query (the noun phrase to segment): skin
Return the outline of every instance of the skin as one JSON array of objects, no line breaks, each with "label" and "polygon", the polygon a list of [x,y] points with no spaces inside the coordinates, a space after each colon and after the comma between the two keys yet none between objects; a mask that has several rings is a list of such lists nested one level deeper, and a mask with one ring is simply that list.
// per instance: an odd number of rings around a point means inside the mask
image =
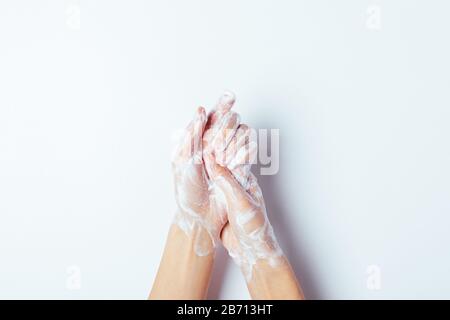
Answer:
[{"label": "skin", "polygon": [[206,298],[214,262],[214,254],[203,256],[198,256],[195,252],[194,246],[196,237],[188,235],[176,225],[174,223],[170,229],[161,262],[152,288],[148,299],[155,299],[159,300],[163,299],[184,300],[200,300]]},{"label": "skin", "polygon": [[[208,132],[212,141],[211,132],[219,122],[218,112],[225,114],[231,107],[229,102],[223,101],[218,104],[217,112],[212,113],[207,120],[204,108],[198,108],[195,118],[187,127],[185,136],[175,153],[172,163],[173,167],[177,204],[178,210],[177,215],[191,223],[189,214],[183,211],[191,210],[198,214],[199,224],[193,223],[194,227],[192,232],[185,232],[176,223],[171,226],[159,268],[148,299],[205,299],[213,267],[215,253],[214,248],[214,240],[219,241],[221,231],[227,220],[226,213],[223,208],[218,208],[214,198],[214,194],[208,181],[202,155],[208,144],[204,139],[204,135]],[[189,191],[188,201],[183,201],[184,197],[178,195],[178,189],[184,189]],[[186,177],[184,171],[177,169],[182,168],[187,164],[191,165],[190,174]],[[198,252],[199,246],[207,254],[199,257]],[[224,127],[229,128],[234,126],[230,123],[226,123]],[[211,226],[210,230],[204,227],[206,225]]]},{"label": "skin", "polygon": [[[213,179],[218,180],[220,187],[224,190],[227,200],[228,217],[229,221],[222,230],[221,238],[225,247],[232,256],[237,255],[239,260],[246,255],[242,247],[243,242],[248,250],[253,255],[262,250],[269,259],[259,259],[250,268],[250,276],[247,280],[247,286],[253,299],[273,300],[278,299],[304,299],[304,295],[288,260],[277,248],[276,241],[270,234],[271,228],[268,222],[263,197],[256,180],[252,175],[248,190],[244,189],[236,180],[228,169],[213,163]],[[243,225],[237,223],[240,214],[250,211],[254,213],[253,218]],[[252,248],[252,244],[257,240],[252,239],[251,234],[256,230],[267,230]],[[245,276],[249,276],[249,266],[238,262]]]},{"label": "skin", "polygon": [[[186,136],[175,154],[173,162],[176,194],[178,209],[176,217],[184,223],[171,225],[161,263],[148,299],[202,299],[206,298],[214,262],[216,244],[220,241],[242,268],[252,299],[303,299],[304,297],[290,264],[277,245],[268,221],[263,198],[255,177],[249,171],[249,163],[243,163],[241,158],[250,159],[255,150],[248,139],[250,131],[248,126],[240,124],[239,116],[230,110],[234,103],[234,95],[225,94],[207,118],[203,108],[199,108],[194,119],[186,129]],[[238,223],[249,209],[253,212],[252,218],[243,225]],[[262,253],[271,259],[258,259],[248,264],[249,258]],[[262,236],[255,240],[251,235],[256,230],[261,230]],[[178,195],[177,190],[190,190],[187,197]],[[189,175],[179,168],[189,167]],[[179,226],[188,225],[188,229]]]}]

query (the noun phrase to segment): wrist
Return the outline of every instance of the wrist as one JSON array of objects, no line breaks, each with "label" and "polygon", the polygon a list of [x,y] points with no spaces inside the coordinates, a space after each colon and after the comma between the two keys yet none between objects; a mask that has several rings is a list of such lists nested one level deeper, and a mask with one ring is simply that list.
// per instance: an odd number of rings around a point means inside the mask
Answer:
[{"label": "wrist", "polygon": [[247,284],[251,295],[253,299],[264,299],[268,300],[285,299],[305,299],[293,271],[287,259],[283,255],[280,259],[279,263],[275,266],[271,265],[267,260],[261,260],[257,261],[254,267],[252,279]]},{"label": "wrist", "polygon": [[177,225],[173,224],[170,229],[160,266],[151,292],[149,298],[154,299],[201,299],[205,298],[212,270],[215,255],[199,256],[196,251],[197,239],[195,234],[188,235],[182,230]]},{"label": "wrist", "polygon": [[193,216],[185,212],[178,208],[174,218],[173,225],[175,225],[185,233],[189,238],[193,249],[197,256],[207,256],[213,254],[217,245],[218,241],[218,233],[217,228],[204,219],[198,218],[202,215],[197,215]]},{"label": "wrist", "polygon": [[260,263],[264,263],[272,267],[276,267],[282,264],[285,260],[284,255],[273,233],[271,226],[267,224],[259,230],[261,231],[248,234],[240,232],[236,232],[230,228],[226,228],[226,232],[223,232],[222,237],[223,242],[229,254],[241,269],[248,283],[252,279],[254,269],[257,268]]}]

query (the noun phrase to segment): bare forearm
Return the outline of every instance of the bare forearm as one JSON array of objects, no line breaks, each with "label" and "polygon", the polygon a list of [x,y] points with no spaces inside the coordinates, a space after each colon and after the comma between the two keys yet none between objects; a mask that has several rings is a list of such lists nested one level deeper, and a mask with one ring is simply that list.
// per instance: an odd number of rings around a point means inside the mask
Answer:
[{"label": "bare forearm", "polygon": [[275,300],[280,299],[293,300],[304,299],[304,296],[293,271],[289,263],[285,257],[283,260],[278,266],[271,266],[267,261],[261,260],[258,261],[253,268],[252,276],[250,280],[247,284],[251,297],[258,300]]},{"label": "bare forearm", "polygon": [[206,296],[213,266],[214,255],[210,254],[206,256],[198,256],[195,252],[193,235],[189,236],[176,225],[172,225],[170,229],[162,259],[150,294],[148,299],[204,299]]}]

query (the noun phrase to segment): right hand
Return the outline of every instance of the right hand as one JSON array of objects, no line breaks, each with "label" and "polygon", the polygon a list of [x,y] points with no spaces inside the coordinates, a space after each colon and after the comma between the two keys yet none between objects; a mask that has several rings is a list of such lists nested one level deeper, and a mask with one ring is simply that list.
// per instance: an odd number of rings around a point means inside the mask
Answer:
[{"label": "right hand", "polygon": [[251,128],[244,124],[240,124],[240,116],[231,110],[236,99],[232,93],[226,92],[219,101],[216,107],[209,116],[203,136],[203,157],[206,169],[211,183],[210,192],[210,199],[216,215],[229,219],[221,231],[221,239],[225,247],[238,265],[242,268],[247,281],[251,279],[253,268],[258,260],[266,260],[270,265],[274,265],[281,261],[282,252],[277,242],[271,225],[267,217],[263,195],[256,178],[250,171],[251,165],[255,162],[257,150],[257,144]]},{"label": "right hand", "polygon": [[[228,222],[222,230],[221,237],[223,244],[235,261],[242,269],[247,281],[251,279],[254,266],[258,260],[266,260],[271,266],[275,266],[283,261],[283,253],[276,239],[271,225],[268,219],[263,195],[256,178],[248,169],[242,169],[242,166],[248,166],[252,163],[239,163],[237,158],[246,159],[253,159],[255,150],[247,144],[235,149],[230,153],[229,161],[227,167],[221,166],[212,154],[204,155],[205,166],[208,174],[217,189],[218,197],[223,202],[223,206],[227,212]],[[230,169],[230,162],[235,164]],[[246,171],[246,176],[241,175]],[[230,144],[227,148],[233,148]],[[239,140],[239,134],[236,139]]]}]

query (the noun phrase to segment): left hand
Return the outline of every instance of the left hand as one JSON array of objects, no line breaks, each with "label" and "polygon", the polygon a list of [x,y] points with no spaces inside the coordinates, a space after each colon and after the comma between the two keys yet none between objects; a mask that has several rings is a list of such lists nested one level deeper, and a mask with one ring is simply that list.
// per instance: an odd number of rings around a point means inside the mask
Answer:
[{"label": "left hand", "polygon": [[185,130],[184,136],[176,149],[172,160],[172,164],[175,187],[175,195],[177,206],[177,210],[174,223],[179,227],[187,234],[193,237],[195,253],[201,257],[212,253],[220,236],[222,228],[226,221],[226,217],[216,215],[211,208],[212,203],[210,200],[210,182],[206,173],[202,157],[202,139],[207,119],[204,108],[198,108],[195,117]]}]

